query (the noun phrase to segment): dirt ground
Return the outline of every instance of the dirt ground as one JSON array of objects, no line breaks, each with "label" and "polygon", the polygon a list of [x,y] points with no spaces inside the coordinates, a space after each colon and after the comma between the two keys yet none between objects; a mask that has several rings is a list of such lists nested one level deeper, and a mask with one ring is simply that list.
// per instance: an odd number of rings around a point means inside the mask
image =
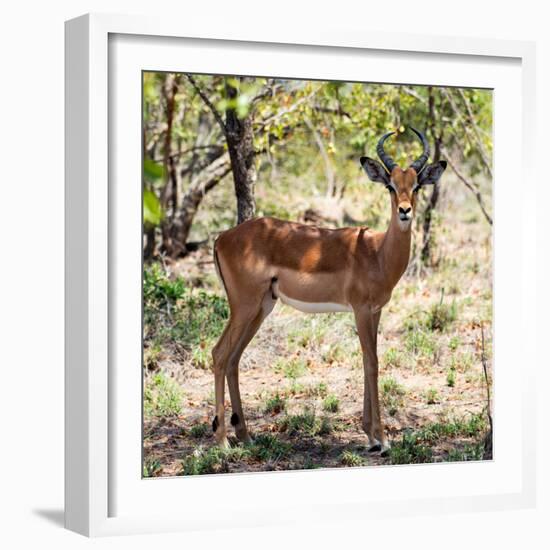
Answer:
[{"label": "dirt ground", "polygon": [[[482,366],[482,352],[487,360],[489,386],[491,382],[491,355],[492,284],[490,231],[478,217],[475,221],[449,220],[447,237],[439,250],[441,258],[438,268],[427,273],[409,274],[396,287],[390,304],[383,311],[379,332],[380,383],[383,418],[395,452],[385,457],[367,452],[367,441],[361,427],[363,384],[363,372],[360,351],[352,314],[305,315],[279,303],[243,355],[240,367],[240,388],[250,434],[260,442],[247,449],[233,439],[234,453],[216,454],[211,426],[214,408],[213,378],[209,358],[211,342],[200,343],[202,360],[198,362],[196,350],[161,350],[155,368],[145,373],[147,383],[160,371],[176,386],[177,414],[144,414],[144,476],[170,476],[186,474],[276,470],[480,459],[486,430],[487,383]],[[216,281],[209,248],[204,248],[168,268],[172,276],[182,276],[188,283],[209,287],[223,295]],[[433,311],[441,304],[447,308],[443,328],[433,322]],[[227,431],[232,437],[230,400],[226,394]],[[482,349],[482,325],[485,341]]]}]

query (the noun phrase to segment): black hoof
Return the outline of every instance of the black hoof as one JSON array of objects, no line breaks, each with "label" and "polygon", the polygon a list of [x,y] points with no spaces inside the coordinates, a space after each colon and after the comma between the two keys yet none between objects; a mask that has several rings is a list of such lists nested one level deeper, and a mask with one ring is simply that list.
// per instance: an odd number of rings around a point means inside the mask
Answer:
[{"label": "black hoof", "polygon": [[237,413],[233,413],[231,417],[230,422],[232,426],[237,426],[239,423],[239,417]]},{"label": "black hoof", "polygon": [[390,449],[385,449],[381,454],[380,456],[383,457],[388,457],[390,454]]},{"label": "black hoof", "polygon": [[372,446],[368,449],[369,454],[370,453],[372,453],[381,451],[381,447],[382,448],[380,444],[376,444]]}]

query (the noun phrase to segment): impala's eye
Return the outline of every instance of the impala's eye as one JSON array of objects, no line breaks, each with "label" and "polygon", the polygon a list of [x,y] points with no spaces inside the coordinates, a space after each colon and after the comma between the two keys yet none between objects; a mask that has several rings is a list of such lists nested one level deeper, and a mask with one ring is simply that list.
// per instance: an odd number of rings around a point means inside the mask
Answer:
[{"label": "impala's eye", "polygon": [[395,190],[392,186],[388,185],[387,184],[386,189],[389,190],[391,192],[395,192]]},{"label": "impala's eye", "polygon": [[413,193],[417,193],[421,188],[421,186],[420,185],[416,185],[413,189]]}]

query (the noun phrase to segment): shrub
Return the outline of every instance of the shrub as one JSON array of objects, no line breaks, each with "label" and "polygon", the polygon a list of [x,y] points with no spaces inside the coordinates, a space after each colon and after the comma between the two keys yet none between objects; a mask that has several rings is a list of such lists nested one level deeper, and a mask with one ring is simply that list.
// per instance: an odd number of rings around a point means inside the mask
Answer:
[{"label": "shrub", "polygon": [[144,270],[143,277],[143,296],[145,304],[154,304],[160,307],[164,307],[169,303],[173,303],[182,298],[186,290],[185,284],[183,279],[178,277],[170,279],[167,274],[163,272],[159,264],[153,264]]},{"label": "shrub", "polygon": [[[221,333],[229,316],[229,309],[226,299],[203,289],[195,289],[188,287],[182,277],[170,278],[157,263],[144,268],[143,286],[144,338],[146,342],[153,341],[155,346],[163,350],[176,347],[191,353],[194,364],[200,368],[207,368],[210,362],[210,349]],[[146,366],[151,366],[151,358],[148,353],[144,362]]]}]

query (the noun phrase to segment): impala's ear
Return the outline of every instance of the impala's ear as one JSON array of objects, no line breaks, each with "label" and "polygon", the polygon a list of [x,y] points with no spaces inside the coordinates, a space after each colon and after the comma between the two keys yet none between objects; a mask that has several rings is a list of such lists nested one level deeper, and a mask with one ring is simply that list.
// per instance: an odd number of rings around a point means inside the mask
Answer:
[{"label": "impala's ear", "polygon": [[369,157],[361,157],[360,162],[363,168],[367,174],[370,180],[374,182],[379,182],[389,186],[390,182],[390,177],[388,173],[381,163]]},{"label": "impala's ear", "polygon": [[418,176],[417,180],[419,185],[424,185],[435,184],[440,178],[442,174],[445,170],[447,166],[447,162],[443,160],[436,163],[428,165],[424,168]]}]

